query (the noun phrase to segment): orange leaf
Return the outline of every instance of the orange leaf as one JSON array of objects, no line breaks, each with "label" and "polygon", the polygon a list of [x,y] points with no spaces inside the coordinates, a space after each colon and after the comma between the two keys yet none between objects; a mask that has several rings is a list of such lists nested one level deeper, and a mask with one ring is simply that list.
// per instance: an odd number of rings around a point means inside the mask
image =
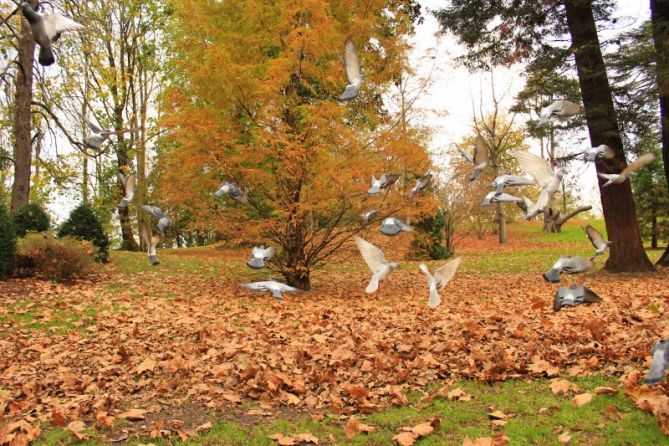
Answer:
[{"label": "orange leaf", "polygon": [[571,401],[579,407],[580,407],[592,401],[593,395],[590,393],[585,392],[587,393],[580,394],[575,396]]}]

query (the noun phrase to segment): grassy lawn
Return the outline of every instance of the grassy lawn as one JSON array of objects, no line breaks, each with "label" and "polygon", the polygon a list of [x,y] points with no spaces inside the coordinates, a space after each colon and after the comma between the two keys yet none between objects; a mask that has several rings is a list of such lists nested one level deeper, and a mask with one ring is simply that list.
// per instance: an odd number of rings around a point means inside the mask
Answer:
[{"label": "grassy lawn", "polygon": [[[478,380],[459,380],[448,389],[462,388],[472,399],[467,401],[451,401],[442,397],[421,401],[426,391],[438,389],[444,383],[435,377],[421,386],[424,391],[407,393],[408,403],[400,406],[384,405],[377,412],[360,414],[350,407],[343,408],[346,415],[332,415],[329,410],[314,411],[283,406],[258,416],[259,401],[246,399],[225,409],[208,409],[188,399],[186,404],[195,407],[196,416],[183,430],[189,438],[180,440],[176,428],[161,438],[148,438],[154,418],[136,422],[116,419],[112,427],[94,430],[88,422],[88,440],[77,441],[68,430],[51,426],[48,416],[42,420],[42,434],[35,445],[109,445],[109,439],[125,438],[112,444],[199,445],[276,445],[268,436],[278,433],[289,435],[307,433],[315,435],[322,444],[363,445],[390,445],[401,427],[410,427],[438,416],[441,420],[434,432],[418,441],[418,445],[461,445],[464,438],[490,437],[499,431],[507,435],[513,445],[559,445],[558,435],[569,434],[573,445],[652,445],[669,444],[653,416],[639,410],[620,388],[616,394],[595,395],[590,403],[578,408],[571,400],[579,392],[593,392],[596,387],[607,386],[616,387],[621,368],[603,368],[580,377],[565,377],[580,389],[564,395],[553,395],[547,379],[513,379],[489,384]],[[38,292],[19,295],[0,308],[0,335],[18,333],[26,339],[39,338],[43,345],[48,337],[66,338],[74,333],[83,345],[100,335],[116,337],[110,320],[124,322],[138,312],[159,312],[152,321],[161,327],[141,326],[139,339],[155,330],[171,342],[182,335],[171,335],[172,319],[200,304],[200,313],[191,314],[196,324],[225,324],[225,329],[242,337],[264,325],[263,317],[273,311],[266,305],[308,305],[309,300],[296,297],[278,304],[262,294],[239,295],[235,283],[268,278],[269,272],[249,270],[245,265],[248,253],[212,247],[178,250],[162,250],[158,253],[161,263],[158,267],[149,266],[145,253],[113,252],[114,280],[102,281],[94,292],[83,289],[54,290],[46,302],[42,302]],[[464,258],[457,280],[441,295],[448,299],[483,301],[494,298],[496,290],[514,275],[513,283],[532,282],[540,295],[550,296],[554,288],[543,283],[539,276],[560,256],[567,254],[589,256],[593,250],[578,224],[565,225],[561,234],[543,234],[538,223],[509,225],[509,247],[498,247],[492,234],[483,241],[468,239],[457,253]],[[314,273],[315,293],[323,291],[333,276],[341,283],[363,284],[367,276],[366,268],[353,248],[339,260]],[[389,279],[389,284],[410,281],[403,290],[409,296],[424,296],[424,279],[416,269],[419,262],[403,261],[400,271]],[[374,432],[360,434],[351,441],[344,436],[344,428],[351,412],[361,421],[376,428]],[[609,279],[600,277],[598,271],[605,262],[600,259],[595,270],[570,281],[593,282],[603,288]],[[355,298],[370,299],[361,294],[328,296],[336,305],[355,306]],[[504,425],[493,430],[488,412],[501,411],[508,416]],[[377,296],[380,312],[401,311],[395,301],[383,301],[385,295]],[[228,300],[212,298],[212,290],[203,295],[201,286],[213,282],[213,289],[228,293]],[[573,323],[572,317],[580,313],[553,315],[555,324]],[[300,310],[282,322],[300,328]],[[645,280],[650,276],[629,274],[615,280]],[[433,313],[425,324],[441,324],[440,313]],[[207,421],[213,426],[196,434],[195,427]],[[641,304],[655,311],[657,304],[643,299]],[[0,399],[9,392],[0,381]],[[452,313],[468,308],[465,301],[460,307],[453,306]],[[290,338],[279,326],[278,338]],[[590,222],[604,233],[603,222]],[[616,300],[621,290],[613,290],[610,299]],[[625,317],[633,317],[634,307],[624,312]],[[557,342],[552,337],[537,342]],[[657,259],[661,250],[649,253]],[[442,308],[444,320],[450,310]],[[142,376],[136,376],[132,380],[142,382]],[[170,309],[170,301],[180,308]],[[322,417],[310,418],[316,413],[322,413]],[[658,287],[658,278],[654,278],[653,286]],[[466,316],[476,321],[477,314]],[[401,237],[389,243],[401,243]],[[208,316],[208,308],[217,312]]]}]

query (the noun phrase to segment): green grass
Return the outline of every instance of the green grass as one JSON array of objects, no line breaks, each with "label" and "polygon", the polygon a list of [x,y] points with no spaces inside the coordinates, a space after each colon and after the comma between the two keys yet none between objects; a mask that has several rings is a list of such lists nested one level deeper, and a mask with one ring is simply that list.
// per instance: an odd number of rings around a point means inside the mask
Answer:
[{"label": "green grass", "polygon": [[[498,409],[510,416],[502,430],[511,440],[511,445],[559,445],[558,435],[565,432],[572,436],[572,445],[661,445],[669,442],[659,429],[655,417],[638,410],[630,399],[621,394],[609,395],[595,395],[591,403],[579,408],[570,401],[574,394],[556,396],[549,390],[549,380],[519,380],[491,384],[469,381],[459,383],[452,387],[461,387],[473,397],[471,401],[449,401],[440,397],[423,407],[418,401],[418,395],[411,395],[412,405],[403,407],[391,407],[368,416],[357,415],[362,421],[375,427],[376,431],[369,434],[359,434],[352,442],[345,439],[343,432],[347,417],[326,416],[322,421],[314,421],[305,415],[299,416],[294,420],[278,420],[247,427],[233,420],[223,419],[216,422],[210,431],[188,441],[180,442],[175,438],[169,439],[172,444],[187,446],[241,445],[276,445],[268,436],[278,433],[286,434],[311,433],[325,443],[332,437],[335,445],[390,445],[392,436],[402,427],[414,425],[439,416],[442,422],[432,434],[420,440],[419,445],[461,445],[465,436],[472,438],[494,435],[487,412]],[[616,382],[601,375],[570,380],[583,390],[593,392],[596,386],[615,386]],[[37,445],[70,444],[74,439],[61,429],[48,430]],[[620,415],[620,420],[607,419],[606,410],[613,406]],[[168,444],[164,441],[141,439],[128,443],[132,445],[143,443]],[[107,444],[102,440],[94,439],[71,444],[98,445]],[[538,413],[541,408],[550,409],[546,415]]]}]

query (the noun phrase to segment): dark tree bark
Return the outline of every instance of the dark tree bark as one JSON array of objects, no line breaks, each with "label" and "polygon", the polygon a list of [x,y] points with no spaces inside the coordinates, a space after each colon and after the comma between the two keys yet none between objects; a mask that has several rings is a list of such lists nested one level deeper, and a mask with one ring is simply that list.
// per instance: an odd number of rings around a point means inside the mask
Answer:
[{"label": "dark tree bark", "polygon": [[[604,143],[616,151],[614,160],[600,160],[596,162],[597,171],[603,173],[618,173],[627,165],[626,161],[609,83],[598,37],[591,0],[563,0],[575,59],[591,144],[595,147]],[[609,257],[604,268],[612,272],[635,271],[653,271],[653,266],[647,256],[642,244],[631,187],[631,183],[627,181],[604,188],[600,178],[599,187],[608,236],[612,243]]]},{"label": "dark tree bark", "polygon": [[[16,78],[13,127],[14,133],[14,179],[12,189],[11,209],[15,210],[28,203],[30,191],[32,158],[31,121],[31,114],[34,56],[35,43],[27,20],[22,17],[21,22],[21,29],[18,44],[18,60],[19,66]],[[36,0],[30,0],[31,6],[36,7]]]},{"label": "dark tree bark", "polygon": [[[664,171],[668,186],[669,188],[669,40],[669,1],[665,0],[651,0],[650,5],[651,9],[652,31],[656,55],[657,79],[659,95],[661,121],[662,143],[662,152],[664,164]],[[657,262],[658,266],[669,266],[669,243],[663,254]]]}]

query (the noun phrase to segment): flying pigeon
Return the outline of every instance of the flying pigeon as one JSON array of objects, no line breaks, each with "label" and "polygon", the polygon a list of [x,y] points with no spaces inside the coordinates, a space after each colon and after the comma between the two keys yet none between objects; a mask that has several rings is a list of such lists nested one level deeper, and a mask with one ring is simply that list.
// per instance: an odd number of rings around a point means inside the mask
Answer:
[{"label": "flying pigeon", "polygon": [[160,241],[160,235],[158,234],[149,236],[147,229],[142,225],[141,235],[147,248],[148,256],[150,264],[154,266],[160,263],[157,257],[156,249]]},{"label": "flying pigeon", "polygon": [[377,180],[373,174],[371,180],[372,187],[368,191],[368,195],[376,195],[380,193],[380,189],[382,189],[392,185],[399,179],[399,174],[384,174],[381,178]]},{"label": "flying pigeon", "polygon": [[357,236],[353,238],[364,260],[373,274],[368,285],[365,290],[368,295],[377,291],[379,281],[383,280],[389,273],[401,265],[398,263],[391,263],[386,260],[385,256],[381,250],[375,246],[361,238]]},{"label": "flying pigeon", "polygon": [[513,151],[512,154],[517,160],[521,168],[535,179],[536,183],[541,187],[541,191],[536,203],[531,203],[526,212],[525,219],[528,220],[539,214],[548,204],[551,196],[557,191],[562,179],[564,172],[560,169],[553,171],[548,162],[542,158],[538,156],[525,151]]},{"label": "flying pigeon", "polygon": [[409,192],[408,197],[410,199],[417,193],[423,190],[429,185],[432,180],[432,174],[428,174],[419,178],[416,182],[416,184],[413,189]]},{"label": "flying pigeon", "polygon": [[389,236],[393,236],[397,235],[401,232],[410,232],[414,229],[411,226],[407,225],[397,218],[390,217],[383,220],[380,230],[382,234]]},{"label": "flying pigeon", "polygon": [[146,205],[142,205],[141,207],[143,211],[158,221],[157,226],[160,232],[164,234],[166,230],[172,227],[173,223],[166,212],[163,212],[159,207],[155,206]]},{"label": "flying pigeon", "polygon": [[549,121],[564,120],[570,117],[575,116],[583,112],[582,108],[578,105],[569,101],[563,100],[557,100],[552,103],[541,110],[540,117],[537,127],[544,127]]},{"label": "flying pigeon", "polygon": [[652,385],[659,383],[664,379],[667,368],[669,368],[669,338],[660,340],[654,342],[651,351],[653,356],[651,365],[645,380],[645,384]]},{"label": "flying pigeon", "polygon": [[49,66],[55,62],[55,58],[52,50],[51,43],[57,41],[63,32],[74,31],[84,28],[84,26],[60,14],[55,13],[42,15],[36,12],[28,2],[22,2],[22,12],[26,19],[30,25],[34,40],[40,47],[38,58],[39,63],[44,66]]},{"label": "flying pigeon", "polygon": [[535,183],[533,179],[530,179],[522,176],[505,174],[497,177],[491,183],[492,187],[496,189],[495,194],[501,194],[506,186],[517,186],[532,185]]},{"label": "flying pigeon", "polygon": [[453,278],[458,268],[461,261],[461,257],[457,257],[435,270],[434,277],[430,273],[428,267],[424,264],[419,265],[420,270],[425,274],[429,290],[429,296],[428,305],[430,308],[434,308],[441,304],[441,300],[438,291],[446,286]]},{"label": "flying pigeon", "polygon": [[220,188],[213,194],[218,198],[225,194],[229,195],[233,199],[241,203],[247,203],[248,199],[246,195],[242,190],[233,183],[225,182],[220,186]]},{"label": "flying pigeon", "polygon": [[92,133],[90,136],[88,136],[84,142],[86,147],[92,150],[100,152],[103,143],[113,134],[120,134],[134,131],[137,129],[128,129],[117,131],[108,130],[104,130],[97,126],[96,124],[89,120],[88,122],[88,126]]},{"label": "flying pigeon", "polygon": [[491,191],[485,196],[481,206],[488,206],[492,202],[514,202],[518,204],[522,209],[526,209],[528,206],[528,202],[531,207],[531,201],[525,197],[517,197],[507,193],[502,193],[498,194],[494,191]]},{"label": "flying pigeon", "polygon": [[542,275],[547,282],[555,283],[559,283],[561,273],[575,274],[585,272],[591,269],[594,265],[593,260],[581,257],[567,256],[563,256],[558,259],[549,271],[546,272]]},{"label": "flying pigeon", "polygon": [[283,299],[282,292],[297,292],[301,291],[300,289],[293,287],[283,283],[272,280],[262,281],[243,284],[240,284],[240,286],[248,289],[254,291],[270,291],[275,298],[280,300]]},{"label": "flying pigeon", "polygon": [[584,160],[587,162],[594,162],[596,158],[614,159],[615,155],[615,151],[608,146],[604,144],[588,149],[584,152]]},{"label": "flying pigeon", "polygon": [[598,232],[595,228],[590,225],[588,225],[582,228],[593,246],[596,250],[593,256],[594,257],[601,255],[608,249],[611,244],[611,241],[605,241],[601,233]]},{"label": "flying pigeon", "polygon": [[608,180],[602,187],[606,187],[612,184],[620,184],[624,182],[629,176],[637,170],[645,166],[651,162],[655,159],[655,154],[651,152],[644,154],[640,156],[633,162],[629,165],[619,174],[610,174],[598,173],[598,176],[603,179]]},{"label": "flying pigeon", "polygon": [[570,287],[559,287],[555,294],[553,304],[553,308],[555,312],[559,311],[563,306],[575,306],[584,303],[590,303],[601,302],[602,300],[595,292],[584,286],[571,285]]},{"label": "flying pigeon", "polygon": [[344,56],[344,66],[348,80],[348,84],[343,93],[339,96],[338,101],[341,103],[351,100],[357,97],[363,82],[363,78],[361,73],[360,64],[356,48],[351,38],[348,38],[345,43]]},{"label": "flying pigeon", "polygon": [[253,269],[261,269],[265,266],[265,262],[272,258],[275,253],[275,249],[272,247],[255,246],[252,251],[252,255],[251,259],[247,262],[247,266]]},{"label": "flying pigeon", "polygon": [[135,191],[135,175],[131,174],[126,177],[122,173],[118,173],[118,177],[123,187],[124,192],[124,196],[120,202],[117,206],[117,209],[119,212],[127,207],[134,197]]},{"label": "flying pigeon", "polygon": [[471,163],[474,167],[470,181],[475,181],[478,177],[481,171],[483,171],[487,165],[489,160],[489,154],[487,145],[483,139],[477,136],[475,140],[475,150],[473,156],[458,147],[458,150],[465,159]]},{"label": "flying pigeon", "polygon": [[362,214],[361,213],[361,217],[366,224],[370,219],[371,219],[377,215],[378,211],[377,209],[373,209],[367,212]]}]

